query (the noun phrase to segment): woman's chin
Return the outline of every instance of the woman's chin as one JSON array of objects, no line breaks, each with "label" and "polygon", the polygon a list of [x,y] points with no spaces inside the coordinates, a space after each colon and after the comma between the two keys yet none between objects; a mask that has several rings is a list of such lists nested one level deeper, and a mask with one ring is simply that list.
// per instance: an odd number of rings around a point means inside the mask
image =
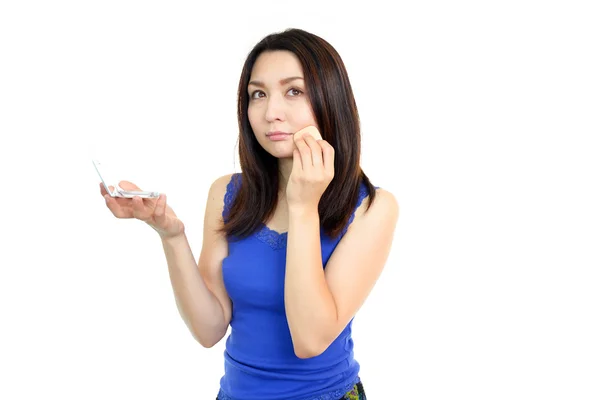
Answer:
[{"label": "woman's chin", "polygon": [[285,152],[271,152],[271,155],[276,158],[281,160],[282,159],[292,159],[293,157],[293,153],[291,152],[283,153]]},{"label": "woman's chin", "polygon": [[271,147],[266,149],[269,154],[278,159],[282,159],[293,158],[293,148],[289,146],[269,146]]}]

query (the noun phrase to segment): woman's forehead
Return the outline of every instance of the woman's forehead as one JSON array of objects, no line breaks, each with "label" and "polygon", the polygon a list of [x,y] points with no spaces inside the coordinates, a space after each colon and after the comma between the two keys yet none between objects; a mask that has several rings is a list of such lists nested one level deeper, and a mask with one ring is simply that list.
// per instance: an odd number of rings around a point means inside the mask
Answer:
[{"label": "woman's forehead", "polygon": [[291,77],[303,77],[302,67],[297,57],[292,53],[288,51],[272,51],[268,52],[265,52],[260,55],[253,66],[250,81],[271,81],[275,83],[283,79]]}]

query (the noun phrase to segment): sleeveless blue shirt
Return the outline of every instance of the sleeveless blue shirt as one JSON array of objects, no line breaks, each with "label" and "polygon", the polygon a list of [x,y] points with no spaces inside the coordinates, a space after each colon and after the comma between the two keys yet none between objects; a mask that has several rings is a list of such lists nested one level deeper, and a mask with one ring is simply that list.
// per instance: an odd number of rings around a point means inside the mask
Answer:
[{"label": "sleeveless blue shirt", "polygon": [[[301,359],[295,355],[285,312],[284,285],[286,257],[287,233],[277,233],[262,223],[260,229],[251,236],[241,239],[228,239],[229,254],[222,262],[223,283],[232,302],[231,330],[226,342],[224,357],[225,374],[220,381],[219,400],[338,400],[359,381],[359,363],[354,359],[353,342],[351,335],[352,320],[326,350],[316,357]],[[353,212],[348,223],[340,235],[332,240],[321,229],[321,249],[323,265],[327,262],[352,221],[356,210],[368,194],[365,184],[361,184],[359,195]],[[228,184],[224,201],[223,216],[225,220],[241,182],[241,174],[236,173]]]}]

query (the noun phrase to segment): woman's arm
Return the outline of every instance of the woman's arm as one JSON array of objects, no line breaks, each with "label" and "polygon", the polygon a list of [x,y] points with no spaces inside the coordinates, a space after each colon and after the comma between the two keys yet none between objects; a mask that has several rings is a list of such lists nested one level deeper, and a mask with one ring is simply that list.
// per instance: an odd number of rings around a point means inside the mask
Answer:
[{"label": "woman's arm", "polygon": [[231,317],[231,303],[224,286],[221,271],[222,260],[228,255],[228,248],[226,238],[217,231],[222,224],[221,215],[223,208],[223,198],[231,175],[226,175],[216,180],[211,186],[207,199],[204,222],[203,244],[198,264],[194,259],[187,237],[183,234],[172,238],[161,240],[168,266],[170,278],[179,312],[195,339],[204,347],[212,347],[223,338],[227,330]]},{"label": "woman's arm", "polygon": [[319,215],[316,209],[300,209],[290,210],[285,283],[285,299],[286,313],[296,355],[301,358],[315,357],[325,351],[347,325],[362,305],[378,279],[382,271],[390,251],[399,211],[398,205],[392,193],[379,189],[372,205],[368,211],[364,212],[367,200],[357,209],[354,221],[334,251],[324,271],[321,255]]}]

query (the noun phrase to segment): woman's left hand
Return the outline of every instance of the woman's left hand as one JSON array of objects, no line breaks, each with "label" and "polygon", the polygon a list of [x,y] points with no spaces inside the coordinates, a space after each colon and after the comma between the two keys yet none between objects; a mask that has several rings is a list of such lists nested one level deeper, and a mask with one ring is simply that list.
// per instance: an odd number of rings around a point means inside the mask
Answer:
[{"label": "woman's left hand", "polygon": [[317,209],[321,197],[334,176],[334,149],[329,143],[324,140],[315,140],[310,134],[306,133],[301,137],[294,138],[296,148],[293,151],[293,165],[291,174],[289,178],[286,190],[286,196],[289,209],[303,209],[312,208]]}]

